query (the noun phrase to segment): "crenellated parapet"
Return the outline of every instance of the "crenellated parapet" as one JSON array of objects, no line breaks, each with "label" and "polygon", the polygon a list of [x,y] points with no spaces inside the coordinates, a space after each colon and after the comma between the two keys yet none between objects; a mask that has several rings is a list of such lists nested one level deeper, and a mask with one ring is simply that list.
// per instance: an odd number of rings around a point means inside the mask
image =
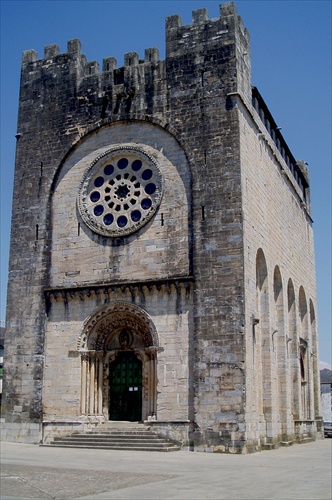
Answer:
[{"label": "crenellated parapet", "polygon": [[[217,153],[209,150],[208,142],[216,136],[217,123],[232,119],[232,107],[229,107],[230,95],[239,95],[252,116],[258,115],[276,147],[277,153],[286,164],[291,180],[305,205],[310,206],[309,180],[308,176],[294,158],[257,89],[251,85],[250,45],[249,35],[233,2],[220,5],[219,18],[210,19],[205,8],[192,11],[192,24],[183,25],[180,15],[173,15],[166,18],[166,60],[160,59],[158,47],[151,47],[146,49],[142,60],[136,52],[125,53],[122,66],[112,55],[103,59],[101,69],[97,61],[88,61],[82,50],[80,39],[69,40],[66,53],[62,53],[58,45],[53,44],[45,46],[43,59],[39,59],[36,50],[29,50],[23,53],[22,66],[20,117],[17,136],[22,143],[30,130],[34,130],[30,140],[32,142],[38,129],[43,136],[54,134],[55,147],[71,145],[89,131],[102,124],[123,120],[143,120],[166,124],[168,130],[177,130],[177,137],[187,137],[188,151],[200,143],[202,154],[196,155],[194,163],[208,165],[208,159]],[[47,154],[40,152],[40,163],[47,167],[49,146],[47,144]],[[24,144],[23,149],[27,152],[29,147]]]},{"label": "crenellated parapet", "polygon": [[[173,57],[178,53],[185,51],[192,51],[193,48],[201,44],[203,46],[220,43],[220,41],[227,39],[229,35],[237,31],[243,36],[247,43],[249,43],[249,34],[243,24],[241,17],[237,15],[237,10],[233,2],[230,2],[220,5],[220,14],[219,18],[209,19],[208,12],[205,8],[192,11],[192,24],[183,26],[181,17],[178,15],[173,15],[166,18],[166,43],[167,49],[166,58]],[[204,25],[204,29],[202,31],[202,25]]]},{"label": "crenellated parapet", "polygon": [[23,80],[25,74],[32,80],[39,81],[48,77],[52,77],[56,85],[56,79],[70,74],[78,92],[85,78],[89,83],[93,83],[97,86],[98,92],[110,90],[113,86],[123,85],[127,87],[136,84],[143,84],[145,79],[144,77],[159,67],[164,62],[159,60],[159,53],[158,49],[154,47],[146,49],[144,59],[140,59],[136,52],[128,53],[124,55],[124,65],[118,68],[117,61],[114,57],[108,57],[103,59],[102,68],[102,72],[99,71],[99,63],[95,61],[88,61],[86,57],[81,50],[81,43],[79,39],[69,40],[67,47],[67,53],[61,53],[58,45],[54,44],[46,46],[44,50],[44,57],[38,60],[38,53],[34,50],[30,50],[23,52],[22,61],[22,72]]},{"label": "crenellated parapet", "polygon": [[[220,17],[216,19],[209,19],[207,9],[194,10],[192,14],[192,24],[183,26],[179,15],[170,16],[166,20],[166,61],[159,59],[159,51],[156,47],[146,48],[143,60],[136,52],[125,53],[123,65],[118,65],[117,60],[111,56],[103,59],[101,72],[97,61],[88,61],[82,50],[80,39],[70,40],[67,45],[67,53],[61,53],[59,46],[55,44],[47,45],[44,50],[44,57],[40,60],[35,50],[24,51],[22,61],[22,100],[28,99],[23,94],[36,87],[49,98],[49,94],[60,99],[66,92],[66,97],[87,98],[76,105],[92,104],[101,108],[99,112],[102,118],[111,113],[117,115],[122,112],[127,113],[143,109],[148,113],[164,111],[154,99],[160,101],[170,89],[186,88],[192,91],[195,86],[201,87],[209,81],[209,91],[217,90],[224,86],[222,76],[237,54],[233,53],[235,44],[229,41],[241,37],[242,52],[249,53],[249,37],[233,3],[227,3],[220,6]],[[250,61],[246,57],[246,73],[250,75]],[[235,91],[237,84],[234,78],[234,85],[227,91]],[[246,92],[250,92],[250,81],[248,81]],[[239,81],[243,77],[238,75]]]},{"label": "crenellated parapet", "polygon": [[[37,124],[45,131],[45,124],[57,121],[57,132],[66,136],[81,130],[83,121],[88,125],[93,124],[105,118],[118,119],[136,118],[142,114],[151,116],[153,114],[161,116],[164,110],[163,96],[166,92],[165,62],[159,59],[159,51],[156,47],[147,48],[143,59],[135,52],[125,53],[123,66],[119,66],[115,57],[107,57],[103,59],[101,72],[97,61],[88,61],[83,53],[80,40],[76,39],[68,41],[66,53],[62,53],[56,44],[45,46],[44,57],[39,59],[36,50],[30,50],[23,53],[22,64],[20,100],[27,115],[32,115],[31,109],[39,109],[42,114],[44,123],[39,120]],[[19,119],[18,135],[22,136],[24,131],[19,122],[27,123],[26,117],[22,114],[22,120]]]},{"label": "crenellated parapet", "polygon": [[[43,59],[38,59],[38,53],[34,50],[30,50],[23,52],[22,61],[23,67],[27,64],[36,63],[33,69],[38,69],[38,67],[51,68],[53,64],[56,65],[61,65],[65,63],[71,63],[79,61],[83,70],[83,75],[88,76],[99,73],[99,64],[95,61],[87,61],[86,56],[81,51],[81,43],[79,39],[75,39],[68,41],[66,53],[60,53],[60,49],[58,45],[54,44],[45,46]],[[144,60],[141,60],[136,52],[126,53],[124,56],[124,67],[135,66],[141,64],[157,63],[159,60],[159,52],[156,47],[145,49],[145,56]],[[103,59],[102,73],[111,73],[117,69],[117,60],[113,57],[108,57]]]},{"label": "crenellated parapet", "polygon": [[166,61],[167,75],[176,71],[175,84],[181,88],[193,86],[193,80],[197,82],[198,86],[204,87],[205,97],[222,96],[225,89],[231,92],[237,91],[244,95],[246,100],[250,101],[250,78],[251,72],[249,35],[235,6],[231,1],[220,6],[220,14],[218,18],[209,19],[207,9],[199,9],[192,12],[192,24],[183,26],[181,18],[177,15],[171,16],[166,19]]},{"label": "crenellated parapet", "polygon": [[[233,3],[229,2],[220,6],[220,17],[216,19],[209,19],[208,12],[205,8],[192,11],[192,24],[183,26],[181,16],[173,15],[166,18],[166,58],[173,57],[177,54],[182,54],[186,51],[195,51],[195,45],[202,44],[203,46],[220,43],[220,40],[227,39],[227,35],[238,29],[249,44],[249,35]],[[34,64],[33,68],[29,67],[29,71],[35,71],[41,68],[52,71],[55,66],[60,66],[67,64],[74,66],[80,71],[81,77],[99,74],[99,64],[95,61],[87,61],[86,57],[82,52],[82,47],[79,38],[68,41],[66,53],[61,53],[60,48],[56,43],[45,46],[43,58],[38,59],[38,53],[32,49],[23,52],[22,59],[23,71],[27,64]],[[116,59],[112,57],[103,58],[102,69],[105,79],[111,79],[110,74],[114,77],[114,84],[118,83],[115,74],[119,74],[119,69],[145,65],[155,65],[165,62],[159,59],[159,50],[155,47],[145,49],[144,59],[140,59],[136,51],[124,54],[124,64],[118,68]],[[202,24],[204,24],[204,30],[202,30]]]}]

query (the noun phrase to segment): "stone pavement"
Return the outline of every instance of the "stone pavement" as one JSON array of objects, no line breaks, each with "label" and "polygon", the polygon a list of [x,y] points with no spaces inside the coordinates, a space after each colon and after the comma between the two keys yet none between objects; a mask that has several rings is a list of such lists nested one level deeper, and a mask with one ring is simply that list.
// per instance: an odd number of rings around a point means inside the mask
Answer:
[{"label": "stone pavement", "polygon": [[58,499],[113,500],[185,499],[196,500],[218,499],[237,500],[294,500],[331,500],[331,450],[332,440],[326,440],[248,455],[233,455],[198,453],[184,451],[169,453],[79,449],[46,448],[35,445],[1,442],[1,500],[26,499]]}]

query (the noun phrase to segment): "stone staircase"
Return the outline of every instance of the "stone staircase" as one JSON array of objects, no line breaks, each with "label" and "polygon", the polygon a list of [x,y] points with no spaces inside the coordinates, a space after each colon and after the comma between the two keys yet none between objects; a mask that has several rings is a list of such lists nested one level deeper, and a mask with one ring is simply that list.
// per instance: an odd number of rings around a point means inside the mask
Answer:
[{"label": "stone staircase", "polygon": [[305,431],[307,432],[303,432],[303,434],[298,437],[297,442],[299,444],[305,444],[310,442],[314,442],[315,440],[315,438],[310,434],[312,433]]},{"label": "stone staircase", "polygon": [[50,443],[41,445],[42,446],[58,447],[85,448],[119,450],[144,451],[153,451],[164,452],[179,451],[181,446],[164,438],[160,437],[143,424],[137,424],[134,426],[129,423],[126,425],[116,425],[108,423],[111,425],[103,425],[93,430],[82,433],[76,432],[68,436],[56,437]]}]

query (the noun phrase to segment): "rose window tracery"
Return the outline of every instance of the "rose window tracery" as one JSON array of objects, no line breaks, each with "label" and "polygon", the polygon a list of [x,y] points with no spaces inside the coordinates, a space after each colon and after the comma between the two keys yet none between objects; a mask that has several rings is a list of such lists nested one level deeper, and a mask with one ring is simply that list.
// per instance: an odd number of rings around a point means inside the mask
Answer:
[{"label": "rose window tracery", "polygon": [[155,158],[138,148],[134,147],[119,147],[107,151],[94,160],[85,174],[79,190],[78,206],[82,218],[89,228],[100,234],[108,236],[119,236],[129,234],[137,230],[149,221],[156,211],[160,203],[162,194],[162,176],[157,162]]}]

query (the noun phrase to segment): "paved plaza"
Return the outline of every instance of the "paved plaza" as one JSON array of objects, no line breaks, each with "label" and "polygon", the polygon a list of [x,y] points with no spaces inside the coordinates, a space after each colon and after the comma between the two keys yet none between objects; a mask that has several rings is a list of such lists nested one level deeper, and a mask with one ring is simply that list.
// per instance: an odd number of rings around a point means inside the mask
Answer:
[{"label": "paved plaza", "polygon": [[216,499],[239,500],[289,500],[331,500],[331,440],[326,440],[248,455],[235,455],[200,453],[184,451],[169,453],[79,449],[48,448],[35,445],[1,442],[1,500],[26,499],[52,499],[131,500],[183,499],[198,500]]}]

